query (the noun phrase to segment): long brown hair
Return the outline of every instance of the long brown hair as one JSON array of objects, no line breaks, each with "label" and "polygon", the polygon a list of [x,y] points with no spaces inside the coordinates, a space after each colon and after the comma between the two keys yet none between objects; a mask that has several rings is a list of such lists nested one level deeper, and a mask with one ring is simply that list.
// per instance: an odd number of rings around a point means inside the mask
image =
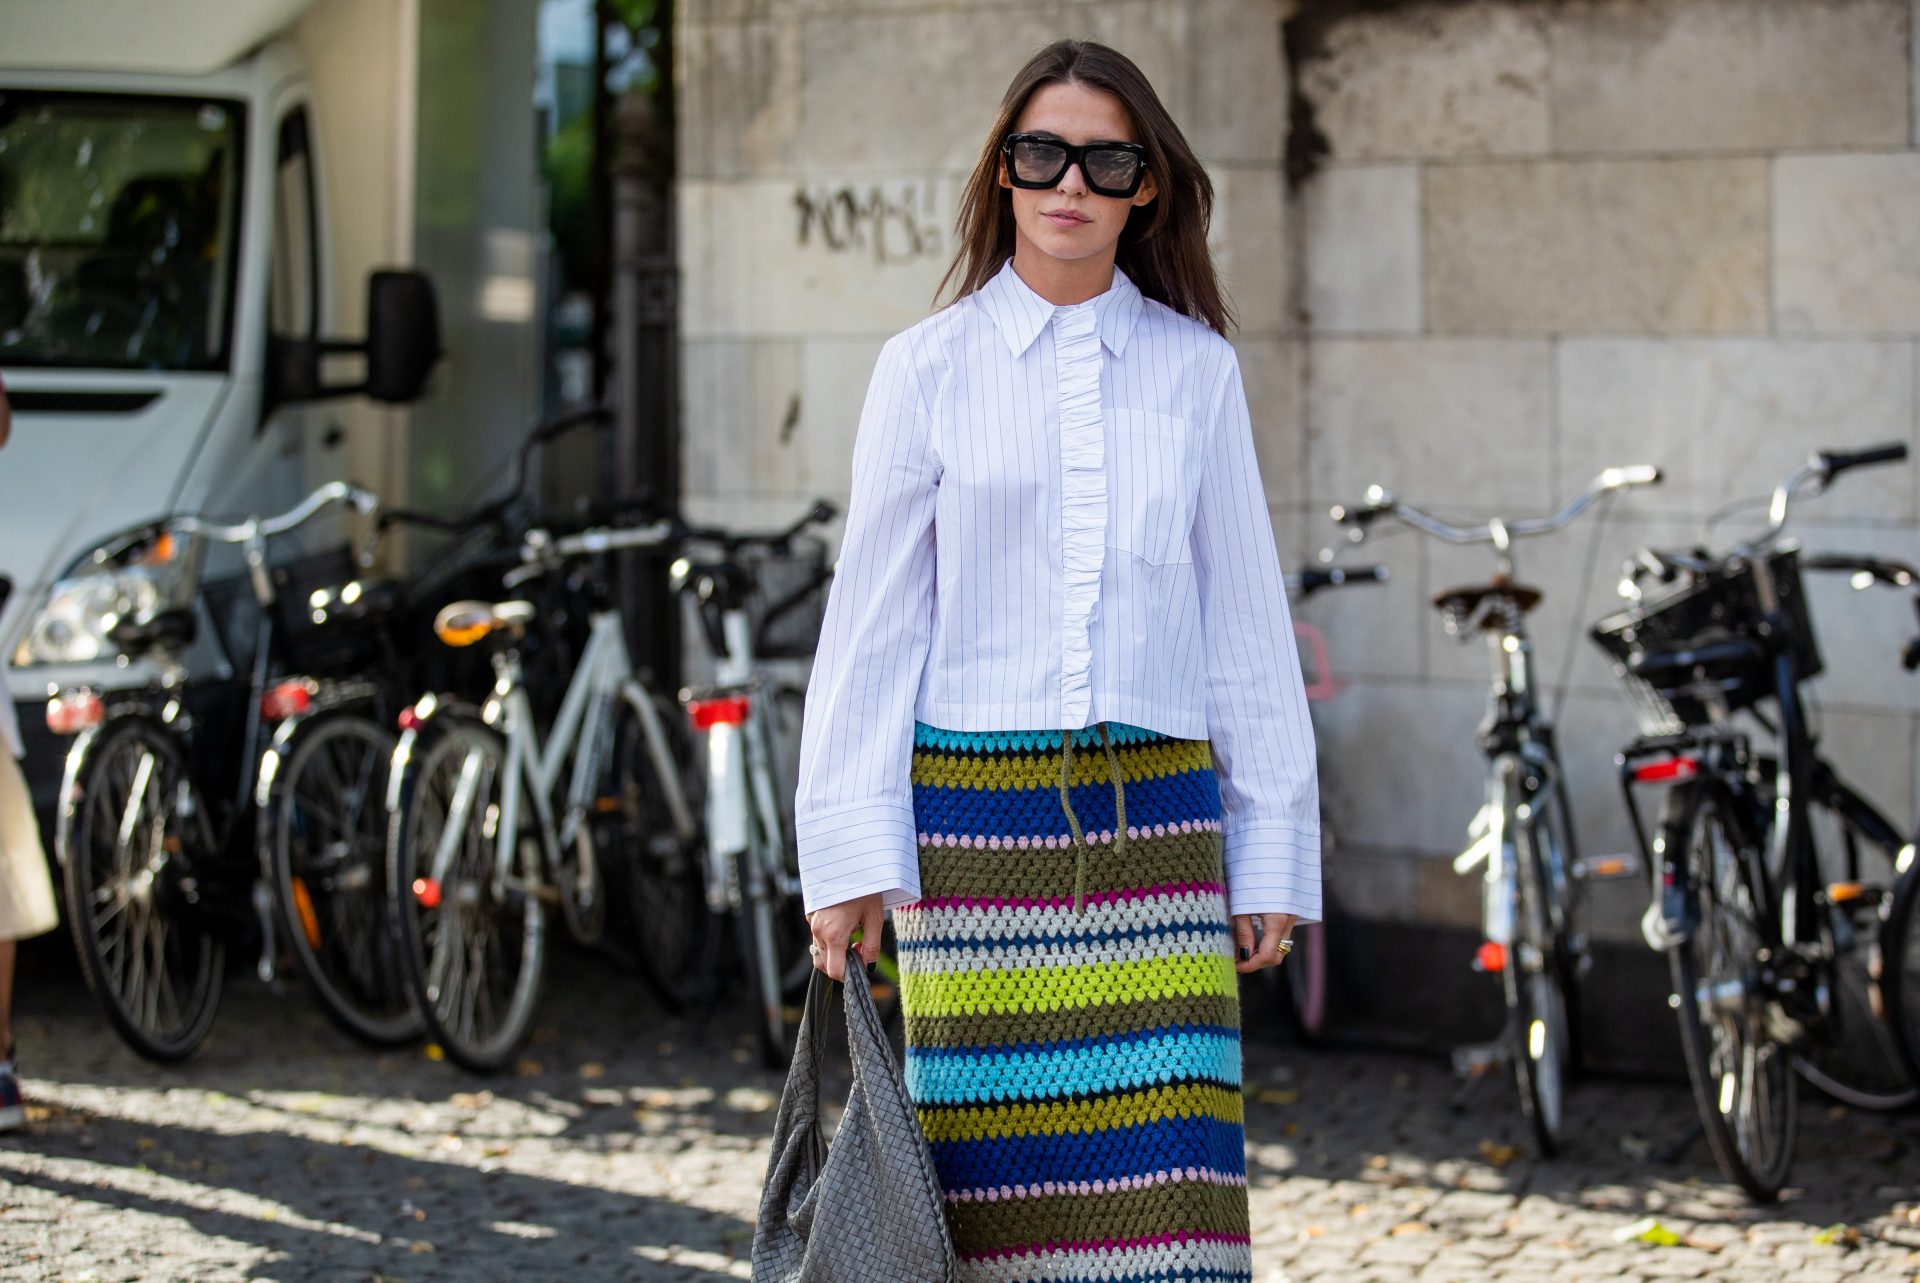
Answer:
[{"label": "long brown hair", "polygon": [[1151,203],[1133,208],[1118,240],[1116,263],[1143,293],[1225,335],[1234,318],[1217,279],[1206,239],[1214,198],[1211,180],[1143,73],[1132,60],[1112,48],[1094,42],[1062,40],[1043,48],[1013,77],[963,194],[955,228],[959,250],[936,292],[936,298],[958,278],[950,303],[977,291],[989,281],[1014,252],[1016,227],[1009,196],[998,184],[1000,144],[1036,90],[1053,83],[1078,83],[1113,94],[1128,112],[1160,192]]}]

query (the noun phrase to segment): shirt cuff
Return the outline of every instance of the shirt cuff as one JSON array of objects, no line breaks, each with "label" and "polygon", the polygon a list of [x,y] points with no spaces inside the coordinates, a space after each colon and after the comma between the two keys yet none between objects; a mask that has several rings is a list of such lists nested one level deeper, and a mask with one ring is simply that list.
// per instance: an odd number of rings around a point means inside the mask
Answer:
[{"label": "shirt cuff", "polygon": [[888,909],[920,898],[917,837],[912,809],[891,803],[872,803],[842,807],[796,816],[798,860],[806,913],[880,891]]},{"label": "shirt cuff", "polygon": [[1230,914],[1295,914],[1300,925],[1322,921],[1320,836],[1317,831],[1307,831],[1294,826],[1272,823],[1238,828],[1225,834],[1225,866]]}]

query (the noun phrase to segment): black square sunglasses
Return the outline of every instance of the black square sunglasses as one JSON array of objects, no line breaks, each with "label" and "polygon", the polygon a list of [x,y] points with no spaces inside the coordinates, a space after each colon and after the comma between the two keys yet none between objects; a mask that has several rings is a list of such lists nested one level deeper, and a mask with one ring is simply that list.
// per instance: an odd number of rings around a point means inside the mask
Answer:
[{"label": "black square sunglasses", "polygon": [[1000,148],[1007,161],[1008,180],[1015,186],[1031,190],[1055,187],[1071,164],[1079,164],[1089,190],[1105,197],[1132,197],[1138,190],[1145,172],[1146,149],[1140,144],[1115,141],[1073,145],[1050,135],[1012,132],[1003,141]]}]

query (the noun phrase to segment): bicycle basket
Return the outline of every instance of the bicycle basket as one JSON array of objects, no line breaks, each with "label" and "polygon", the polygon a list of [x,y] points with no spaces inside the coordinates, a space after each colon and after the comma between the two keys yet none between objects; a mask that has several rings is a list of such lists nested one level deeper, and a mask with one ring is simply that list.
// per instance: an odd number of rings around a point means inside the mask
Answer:
[{"label": "bicycle basket", "polygon": [[271,567],[284,652],[291,669],[312,675],[360,674],[378,667],[387,653],[382,636],[398,612],[397,594],[391,585],[363,578],[348,549],[340,547],[308,555]]},{"label": "bicycle basket", "polygon": [[824,540],[803,534],[790,540],[788,552],[780,556],[763,550],[741,556],[753,575],[755,590],[748,609],[754,631],[755,655],[764,658],[809,658],[817,648],[832,576]]},{"label": "bicycle basket", "polygon": [[[1701,577],[1670,596],[1605,617],[1591,629],[1592,640],[1609,655],[1646,736],[1668,735],[1712,722],[1720,712],[1730,713],[1750,706],[1774,693],[1770,665],[1762,658],[1709,682],[1679,677],[1654,683],[1628,670],[1633,656],[1669,653],[1735,637],[1761,641],[1763,654],[1775,653],[1765,634],[1752,564],[1744,561]],[[1776,592],[1792,623],[1790,642],[1803,678],[1813,677],[1823,666],[1807,610],[1796,549],[1782,549],[1768,556]]]}]

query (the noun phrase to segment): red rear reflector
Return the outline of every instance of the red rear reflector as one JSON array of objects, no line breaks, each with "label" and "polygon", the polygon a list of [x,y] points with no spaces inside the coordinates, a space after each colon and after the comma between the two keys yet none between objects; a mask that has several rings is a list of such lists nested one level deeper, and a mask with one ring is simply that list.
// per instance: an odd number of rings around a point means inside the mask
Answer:
[{"label": "red rear reflector", "polygon": [[1496,942],[1489,941],[1481,944],[1476,951],[1475,959],[1481,970],[1490,973],[1499,973],[1504,970],[1506,962],[1506,951],[1504,946]]},{"label": "red rear reflector", "polygon": [[430,910],[438,908],[441,902],[441,886],[437,880],[426,878],[416,878],[412,884],[412,891],[417,901],[422,907]]},{"label": "red rear reflector", "polygon": [[313,686],[304,679],[292,679],[277,684],[267,690],[261,697],[261,713],[267,720],[277,722],[307,713],[312,705]]},{"label": "red rear reflector", "polygon": [[1698,775],[1698,762],[1696,758],[1681,756],[1649,762],[1634,768],[1633,777],[1636,782],[1647,783],[1682,781],[1691,780]]},{"label": "red rear reflector", "polygon": [[423,723],[423,719],[414,707],[408,706],[399,713],[397,720],[398,728],[404,732],[416,731]]},{"label": "red rear reflector", "polygon": [[747,717],[751,701],[746,695],[692,701],[686,706],[694,729],[705,730],[717,724],[742,725]]},{"label": "red rear reflector", "polygon": [[50,698],[46,710],[46,723],[50,732],[61,736],[72,735],[99,725],[104,716],[104,706],[100,698],[91,690],[83,689],[63,691]]}]

